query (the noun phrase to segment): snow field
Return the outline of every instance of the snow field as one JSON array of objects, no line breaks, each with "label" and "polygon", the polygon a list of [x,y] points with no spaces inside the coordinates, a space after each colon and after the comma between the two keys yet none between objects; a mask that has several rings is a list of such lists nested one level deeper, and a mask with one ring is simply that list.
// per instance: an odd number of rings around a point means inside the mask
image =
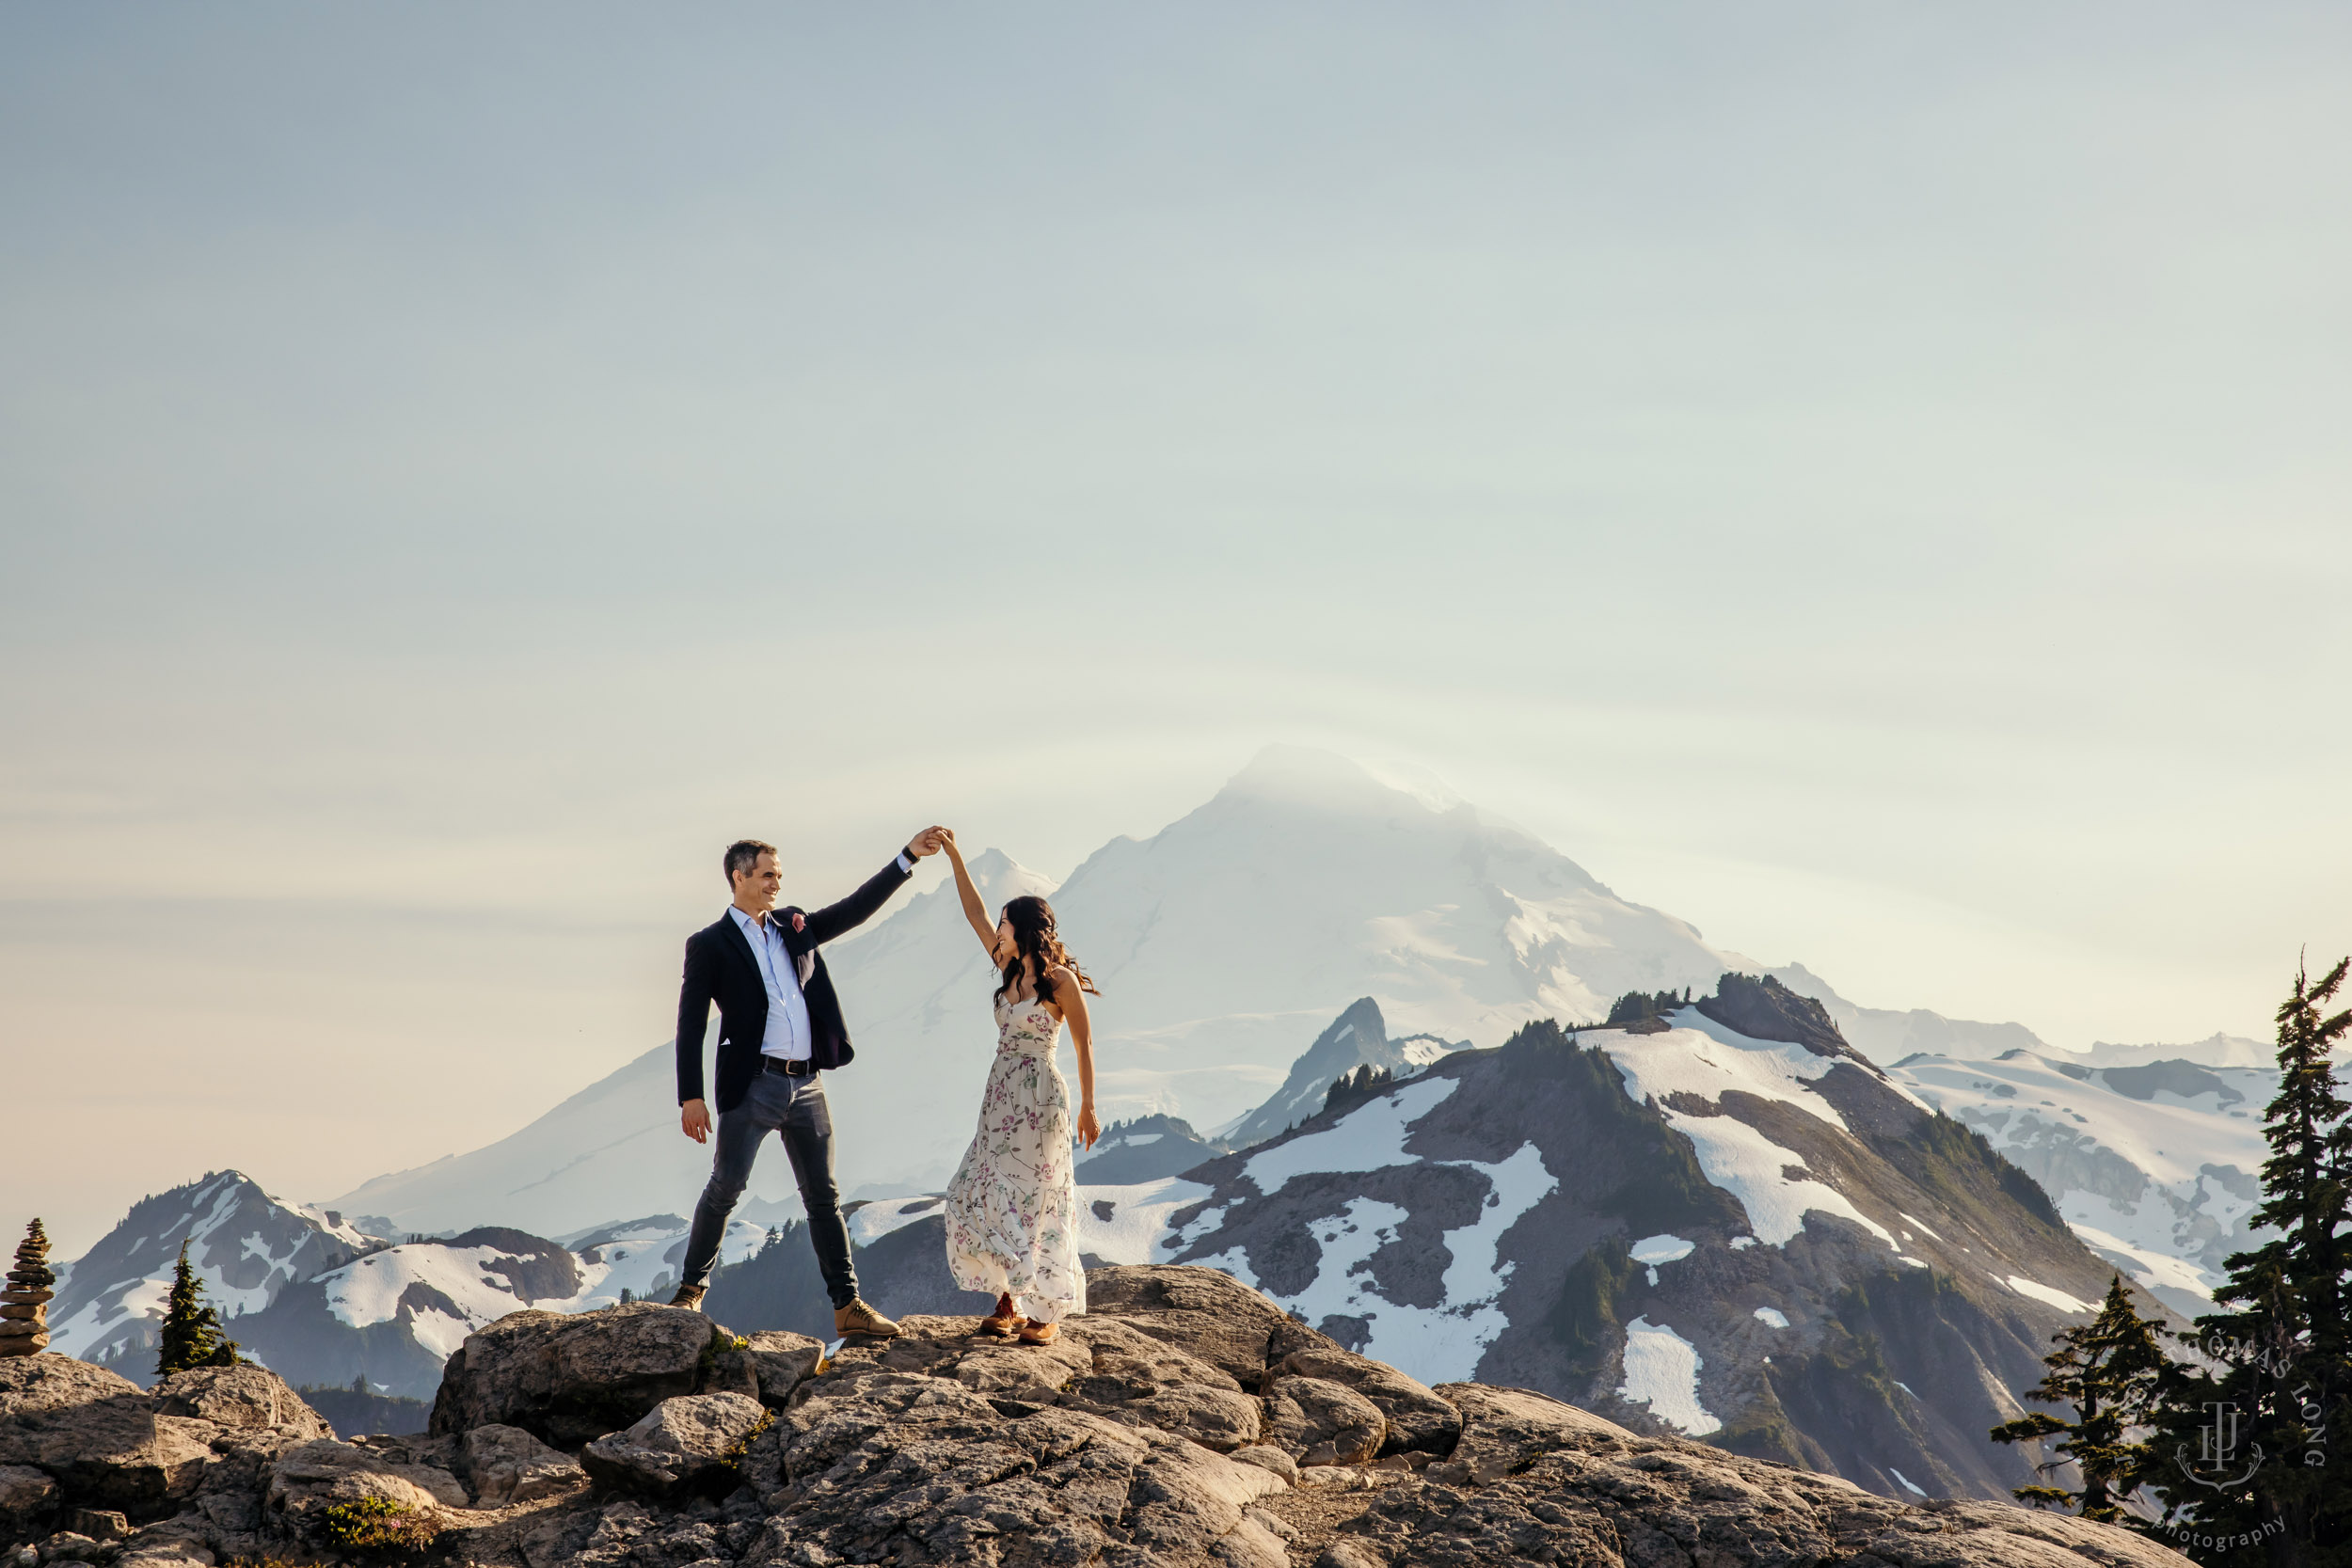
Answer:
[{"label": "snow field", "polygon": [[1698,1402],[1697,1380],[1703,1362],[1694,1347],[1668,1326],[1650,1323],[1645,1315],[1626,1324],[1627,1338],[1623,1355],[1624,1379],[1616,1392],[1629,1402],[1646,1404],[1652,1415],[1692,1436],[1703,1436],[1720,1430],[1723,1423]]},{"label": "snow field", "polygon": [[846,1223],[853,1243],[861,1248],[870,1246],[893,1232],[941,1211],[943,1200],[940,1195],[927,1194],[888,1197],[867,1201],[847,1215]]},{"label": "snow field", "polygon": [[[1138,1264],[1164,1261],[1169,1236],[1168,1215],[1210,1196],[1211,1188],[1170,1176],[1150,1182],[1126,1185],[1081,1185],[1077,1190],[1081,1250],[1111,1263]],[[1106,1202],[1111,1206],[1107,1219],[1099,1216],[1096,1206]]]},{"label": "snow field", "polygon": [[2249,1185],[2267,1156],[2259,1110],[2276,1091],[2277,1073],[2263,1069],[2208,1068],[2211,1078],[2240,1098],[2231,1101],[2218,1088],[2185,1097],[2165,1089],[2140,1101],[2107,1085],[2102,1069],[2086,1079],[2036,1053],[2017,1051],[1991,1062],[1926,1057],[1898,1071],[1933,1105],[1980,1133],[2009,1157],[2031,1164],[2036,1153],[2054,1149],[2109,1165],[2120,1160],[2146,1180],[2135,1198],[2074,1187],[2058,1187],[2051,1195],[2063,1218],[2089,1245],[2106,1254],[2144,1289],[2169,1293],[2172,1306],[2195,1312],[2224,1277],[2218,1261],[2256,1240],[2245,1224],[2256,1201],[2230,1190]]},{"label": "snow field", "polygon": [[[1267,1292],[1312,1325],[1332,1315],[1367,1319],[1370,1336],[1359,1350],[1428,1383],[1468,1380],[1489,1345],[1509,1324],[1498,1303],[1514,1267],[1499,1259],[1500,1239],[1558,1183],[1531,1142],[1500,1162],[1441,1162],[1484,1175],[1489,1190],[1475,1220],[1442,1234],[1450,1260],[1443,1278],[1444,1300],[1435,1307],[1406,1306],[1386,1300],[1364,1264],[1394,1237],[1407,1212],[1388,1202],[1360,1197],[1349,1200],[1341,1213],[1314,1220],[1310,1228],[1320,1249],[1316,1276],[1305,1289],[1288,1297]],[[1269,1149],[1249,1162],[1243,1171],[1269,1196],[1303,1173],[1372,1171],[1412,1163],[1402,1148],[1412,1126],[1454,1092],[1456,1080],[1420,1080],[1351,1110],[1331,1128]],[[1240,1248],[1189,1261],[1221,1269],[1254,1288],[1263,1289]],[[1181,1251],[1190,1236],[1209,1233],[1225,1214],[1220,1207],[1158,1243],[1155,1258]],[[1207,1195],[1197,1187],[1168,1211]]]},{"label": "snow field", "polygon": [[1678,1260],[1688,1255],[1694,1249],[1694,1243],[1677,1236],[1662,1234],[1643,1239],[1629,1250],[1632,1259],[1646,1265],[1646,1282],[1653,1287],[1659,1283],[1658,1264]]},{"label": "snow field", "polygon": [[2089,1314],[2096,1310],[2093,1305],[2080,1300],[2066,1292],[2014,1275],[2004,1276],[2004,1281],[2010,1289],[2018,1293],[2070,1312]]},{"label": "snow field", "polygon": [[1268,1197],[1279,1192],[1292,1179],[1304,1174],[1363,1173],[1411,1163],[1403,1147],[1411,1126],[1455,1092],[1459,1082],[1452,1078],[1422,1078],[1372,1100],[1339,1118],[1332,1127],[1277,1145],[1249,1160],[1242,1171]]},{"label": "snow field", "polygon": [[1896,1238],[1835,1189],[1818,1180],[1788,1179],[1783,1170],[1804,1165],[1802,1157],[1729,1115],[1694,1116],[1666,1107],[1668,1097],[1683,1093],[1711,1102],[1735,1090],[1794,1106],[1842,1131],[1847,1127],[1838,1112],[1809,1086],[1836,1064],[1792,1044],[1752,1040],[1688,1007],[1671,1015],[1675,1027],[1656,1035],[1609,1034],[1601,1046],[1619,1069],[1629,1099],[1655,1104],[1674,1128],[1691,1139],[1707,1180],[1740,1199],[1757,1240],[1778,1247],[1801,1232],[1806,1212],[1818,1211],[1851,1220],[1897,1248]]}]

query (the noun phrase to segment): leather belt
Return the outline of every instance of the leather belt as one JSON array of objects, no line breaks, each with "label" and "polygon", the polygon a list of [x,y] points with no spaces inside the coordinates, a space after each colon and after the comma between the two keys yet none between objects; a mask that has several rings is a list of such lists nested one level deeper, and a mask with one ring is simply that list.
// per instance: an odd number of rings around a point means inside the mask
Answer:
[{"label": "leather belt", "polygon": [[812,1076],[816,1070],[812,1059],[789,1059],[763,1053],[761,1059],[763,1072],[779,1073],[787,1076]]}]

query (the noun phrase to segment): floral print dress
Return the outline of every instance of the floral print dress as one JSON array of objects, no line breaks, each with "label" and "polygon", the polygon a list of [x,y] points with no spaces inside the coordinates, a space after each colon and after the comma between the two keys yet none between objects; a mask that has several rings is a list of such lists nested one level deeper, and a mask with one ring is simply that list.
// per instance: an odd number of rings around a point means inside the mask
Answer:
[{"label": "floral print dress", "polygon": [[964,1290],[1014,1297],[1027,1316],[1044,1323],[1085,1311],[1085,1277],[1079,1256],[1070,1098],[1054,1055],[1061,1023],[1040,1001],[1032,999],[996,1003],[1000,1039],[986,1086],[977,1128],[945,1198],[947,1262],[958,1285]]}]

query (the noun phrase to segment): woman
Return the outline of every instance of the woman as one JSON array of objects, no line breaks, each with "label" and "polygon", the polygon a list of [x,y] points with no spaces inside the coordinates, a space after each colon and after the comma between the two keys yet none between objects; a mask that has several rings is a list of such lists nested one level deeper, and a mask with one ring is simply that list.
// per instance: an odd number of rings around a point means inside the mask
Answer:
[{"label": "woman", "polygon": [[1054,1341],[1060,1319],[1085,1310],[1085,1277],[1080,1257],[1068,1088],[1054,1060],[1059,1028],[1070,1025],[1083,1093],[1076,1135],[1089,1148],[1101,1135],[1094,1109],[1090,1026],[1084,995],[1096,989],[1059,942],[1051,906],[1034,895],[1010,899],[993,927],[951,832],[939,830],[966,916],[1001,974],[993,1006],[1000,1035],[975,1136],[950,1185],[944,1205],[948,1266],[961,1289],[996,1293],[996,1305],[977,1332],[1040,1345]]}]

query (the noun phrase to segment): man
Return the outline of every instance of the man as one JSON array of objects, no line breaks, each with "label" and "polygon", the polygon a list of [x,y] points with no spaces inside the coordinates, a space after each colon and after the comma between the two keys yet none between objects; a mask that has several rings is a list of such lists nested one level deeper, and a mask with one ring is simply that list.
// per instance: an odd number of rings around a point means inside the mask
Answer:
[{"label": "man", "polygon": [[725,915],[687,941],[675,1042],[682,1131],[698,1143],[708,1141],[713,1124],[704,1095],[702,1047],[711,1003],[718,1003],[721,1026],[716,1056],[717,1140],[712,1176],[697,1203],[674,1306],[699,1307],[731,1212],[747,1183],[758,1148],[771,1131],[782,1140],[803,1199],[809,1234],[833,1304],[836,1334],[897,1337],[900,1326],[860,1299],[834,1174],[831,1122],[820,1074],[849,1062],[853,1054],[834,990],[818,948],[868,920],[912,875],[914,862],[940,849],[940,829],[921,832],[891,863],[846,898],[816,911],[774,908],[781,881],[774,847],[748,839],[730,846],[722,862],[734,897]]}]

